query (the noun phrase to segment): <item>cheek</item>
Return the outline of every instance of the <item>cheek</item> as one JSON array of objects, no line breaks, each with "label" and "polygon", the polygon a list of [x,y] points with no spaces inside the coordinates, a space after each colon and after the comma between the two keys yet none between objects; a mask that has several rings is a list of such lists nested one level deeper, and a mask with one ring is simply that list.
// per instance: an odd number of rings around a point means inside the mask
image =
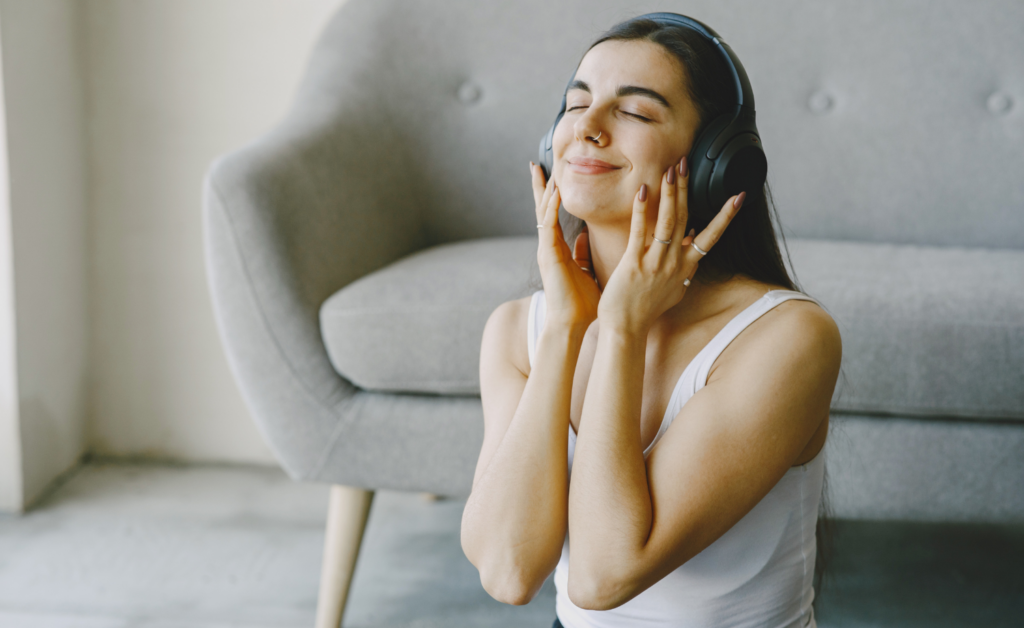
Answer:
[{"label": "cheek", "polygon": [[573,141],[573,133],[572,124],[563,116],[556,127],[552,140],[552,149],[556,160],[562,158],[568,146]]}]

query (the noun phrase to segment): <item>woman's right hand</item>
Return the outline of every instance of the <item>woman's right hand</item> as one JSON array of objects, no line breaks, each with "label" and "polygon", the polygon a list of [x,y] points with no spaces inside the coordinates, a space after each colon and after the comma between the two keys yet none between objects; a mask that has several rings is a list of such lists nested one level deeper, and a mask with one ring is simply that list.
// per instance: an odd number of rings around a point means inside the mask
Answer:
[{"label": "woman's right hand", "polygon": [[600,297],[600,291],[592,273],[593,266],[590,257],[589,236],[586,230],[578,236],[571,252],[566,242],[558,218],[558,210],[561,203],[559,191],[553,180],[545,182],[542,168],[531,161],[530,166],[536,209],[539,242],[538,261],[546,299],[546,320],[560,325],[588,327],[597,317],[597,308]]}]

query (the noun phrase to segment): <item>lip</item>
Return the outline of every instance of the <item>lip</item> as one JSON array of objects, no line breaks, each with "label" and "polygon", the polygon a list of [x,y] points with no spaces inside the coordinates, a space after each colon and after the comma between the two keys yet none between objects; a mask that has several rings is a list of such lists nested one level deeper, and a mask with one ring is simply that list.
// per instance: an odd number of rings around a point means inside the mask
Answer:
[{"label": "lip", "polygon": [[575,172],[583,174],[605,174],[622,168],[604,161],[594,158],[580,156],[568,159],[568,167]]}]

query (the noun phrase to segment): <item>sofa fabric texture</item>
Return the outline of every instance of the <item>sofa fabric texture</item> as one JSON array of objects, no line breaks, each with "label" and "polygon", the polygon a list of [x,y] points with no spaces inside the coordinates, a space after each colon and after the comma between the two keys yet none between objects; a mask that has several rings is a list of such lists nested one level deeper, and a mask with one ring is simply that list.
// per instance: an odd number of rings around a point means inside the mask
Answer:
[{"label": "sofa fabric texture", "polygon": [[[976,446],[998,461],[1019,455],[1022,405],[1021,311],[1024,202],[1024,4],[1014,0],[817,2],[560,0],[489,3],[466,0],[348,0],[322,33],[292,107],[279,126],[212,164],[204,188],[204,238],[211,295],[227,358],[254,419],[283,466],[295,479],[465,495],[482,438],[482,413],[474,382],[482,322],[497,303],[529,294],[535,218],[526,165],[555,115],[563,88],[590,40],[621,19],[652,10],[675,11],[703,20],[718,31],[742,59],[753,87],[774,198],[792,247],[794,267],[806,291],[822,300],[843,326],[847,385],[836,401],[837,411],[863,413],[858,443],[880,442],[908,420],[920,442],[941,443],[968,465],[972,457],[950,425],[1001,435]],[[1024,493],[1020,468],[1011,466],[982,490],[1012,499],[1001,512],[977,515],[1024,519]],[[863,494],[885,494],[884,478],[869,473],[836,481]],[[921,473],[904,493],[928,494],[941,474]],[[893,508],[855,512],[912,517],[917,510]],[[921,449],[905,459],[912,461],[936,465]]]}]

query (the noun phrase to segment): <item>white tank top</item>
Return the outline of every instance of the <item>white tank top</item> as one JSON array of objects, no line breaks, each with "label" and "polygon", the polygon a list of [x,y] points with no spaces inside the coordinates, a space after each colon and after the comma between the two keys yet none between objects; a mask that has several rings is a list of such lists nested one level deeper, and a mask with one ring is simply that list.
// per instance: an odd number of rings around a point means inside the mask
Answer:
[{"label": "white tank top", "polygon": [[[595,611],[578,608],[568,597],[569,540],[567,535],[554,576],[557,616],[565,628],[673,627],[760,628],[816,627],[812,606],[814,595],[812,583],[816,550],[815,530],[823,479],[825,448],[809,463],[790,468],[771,490],[747,515],[707,548],[636,597],[613,610]],[[815,300],[795,291],[771,290],[731,320],[696,356],[684,370],[670,398],[660,429],[644,453],[646,458],[688,399],[705,385],[713,362],[741,331],[773,307],[789,299]],[[544,323],[545,301],[543,290],[533,294],[528,315],[528,354],[532,368],[537,342]],[[570,474],[577,434],[569,427],[568,459]]]}]

